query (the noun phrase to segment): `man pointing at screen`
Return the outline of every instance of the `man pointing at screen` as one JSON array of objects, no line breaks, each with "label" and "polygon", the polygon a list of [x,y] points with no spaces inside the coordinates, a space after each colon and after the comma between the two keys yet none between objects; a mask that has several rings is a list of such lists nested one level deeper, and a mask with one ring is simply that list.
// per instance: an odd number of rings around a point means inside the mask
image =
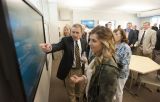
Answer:
[{"label": "man pointing at screen", "polygon": [[[86,50],[86,48],[87,44],[85,40],[81,39],[82,33],[82,26],[79,24],[74,24],[72,27],[71,32],[71,36],[62,38],[62,39],[59,43],[55,44],[48,44],[44,43],[40,44],[40,46],[44,52],[48,53],[55,52],[60,50],[64,50],[64,53],[61,61],[59,67],[57,74],[57,77],[62,80],[65,80],[67,92],[69,96],[70,102],[82,102],[83,95],[84,91],[84,82],[77,84],[72,83],[70,79],[71,76],[77,74],[75,75],[81,76],[83,73],[84,72],[83,63],[84,62],[87,60],[83,55],[83,54]],[[83,57],[83,61],[82,59]]]}]

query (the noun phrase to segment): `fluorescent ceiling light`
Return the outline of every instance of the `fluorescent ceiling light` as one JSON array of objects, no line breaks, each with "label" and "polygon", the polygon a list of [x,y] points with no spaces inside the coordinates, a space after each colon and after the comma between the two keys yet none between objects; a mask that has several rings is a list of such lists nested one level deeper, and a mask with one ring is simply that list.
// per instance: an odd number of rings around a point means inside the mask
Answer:
[{"label": "fluorescent ceiling light", "polygon": [[116,9],[130,12],[131,11],[139,12],[142,11],[150,10],[154,8],[154,7],[150,5],[136,4],[128,4],[121,6],[116,8]]},{"label": "fluorescent ceiling light", "polygon": [[[65,5],[71,8],[88,8],[94,6],[95,3],[91,0],[65,0]],[[63,1],[64,0],[62,0],[62,1]]]}]

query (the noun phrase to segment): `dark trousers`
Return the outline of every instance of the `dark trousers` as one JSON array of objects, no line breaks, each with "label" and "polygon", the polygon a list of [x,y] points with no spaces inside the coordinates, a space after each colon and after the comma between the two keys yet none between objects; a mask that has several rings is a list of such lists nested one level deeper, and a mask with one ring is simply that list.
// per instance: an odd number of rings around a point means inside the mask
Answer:
[{"label": "dark trousers", "polygon": [[[152,57],[155,62],[159,64],[160,64],[160,50],[155,50],[154,48]],[[158,70],[157,73],[157,75],[160,75],[160,70]]]}]

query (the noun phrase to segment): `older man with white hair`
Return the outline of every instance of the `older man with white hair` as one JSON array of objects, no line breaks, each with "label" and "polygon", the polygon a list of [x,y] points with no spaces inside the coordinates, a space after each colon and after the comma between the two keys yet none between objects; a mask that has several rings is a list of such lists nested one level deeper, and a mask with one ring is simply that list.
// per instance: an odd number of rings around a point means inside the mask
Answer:
[{"label": "older man with white hair", "polygon": [[152,54],[154,47],[155,49],[156,37],[156,31],[155,31],[150,28],[150,22],[146,22],[143,24],[143,28],[144,29],[140,30],[138,40],[138,44],[137,42],[138,45],[137,54],[142,56],[146,56],[147,57],[152,58]]}]

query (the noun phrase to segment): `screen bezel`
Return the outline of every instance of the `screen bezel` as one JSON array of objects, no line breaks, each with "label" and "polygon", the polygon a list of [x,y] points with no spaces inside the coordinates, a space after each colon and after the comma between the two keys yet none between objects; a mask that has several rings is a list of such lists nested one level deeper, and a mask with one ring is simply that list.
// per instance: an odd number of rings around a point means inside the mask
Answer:
[{"label": "screen bezel", "polygon": [[[9,81],[7,82],[10,84],[13,95],[13,96],[16,101],[14,102],[33,102],[36,94],[37,90],[41,77],[44,65],[46,62],[46,53],[43,58],[43,63],[40,64],[40,68],[38,78],[35,83],[34,87],[30,96],[31,97],[28,97],[26,96],[23,84],[22,77],[20,73],[20,71],[18,59],[16,53],[16,49],[14,43],[13,35],[10,23],[9,15],[7,5],[7,1],[2,0],[1,5],[3,6],[2,9],[3,7],[1,14],[2,12],[2,19],[4,19],[5,23],[3,23],[2,33],[5,33],[4,37],[5,41],[3,41],[4,45],[10,46],[10,47],[9,51],[7,48],[6,50],[4,49],[7,54],[5,55],[7,58],[8,54],[10,55],[7,61],[7,62],[14,63],[16,64],[9,66],[13,68],[5,67],[3,68],[7,71],[5,71],[5,74]],[[23,2],[27,5],[34,11],[38,13],[42,18],[43,34],[44,40],[44,44],[46,41],[44,25],[44,20],[43,16],[38,9],[37,9],[26,0],[18,0],[22,2]],[[20,89],[18,90],[17,91],[15,84],[17,84],[17,87]],[[16,96],[18,95],[19,97]]]}]

